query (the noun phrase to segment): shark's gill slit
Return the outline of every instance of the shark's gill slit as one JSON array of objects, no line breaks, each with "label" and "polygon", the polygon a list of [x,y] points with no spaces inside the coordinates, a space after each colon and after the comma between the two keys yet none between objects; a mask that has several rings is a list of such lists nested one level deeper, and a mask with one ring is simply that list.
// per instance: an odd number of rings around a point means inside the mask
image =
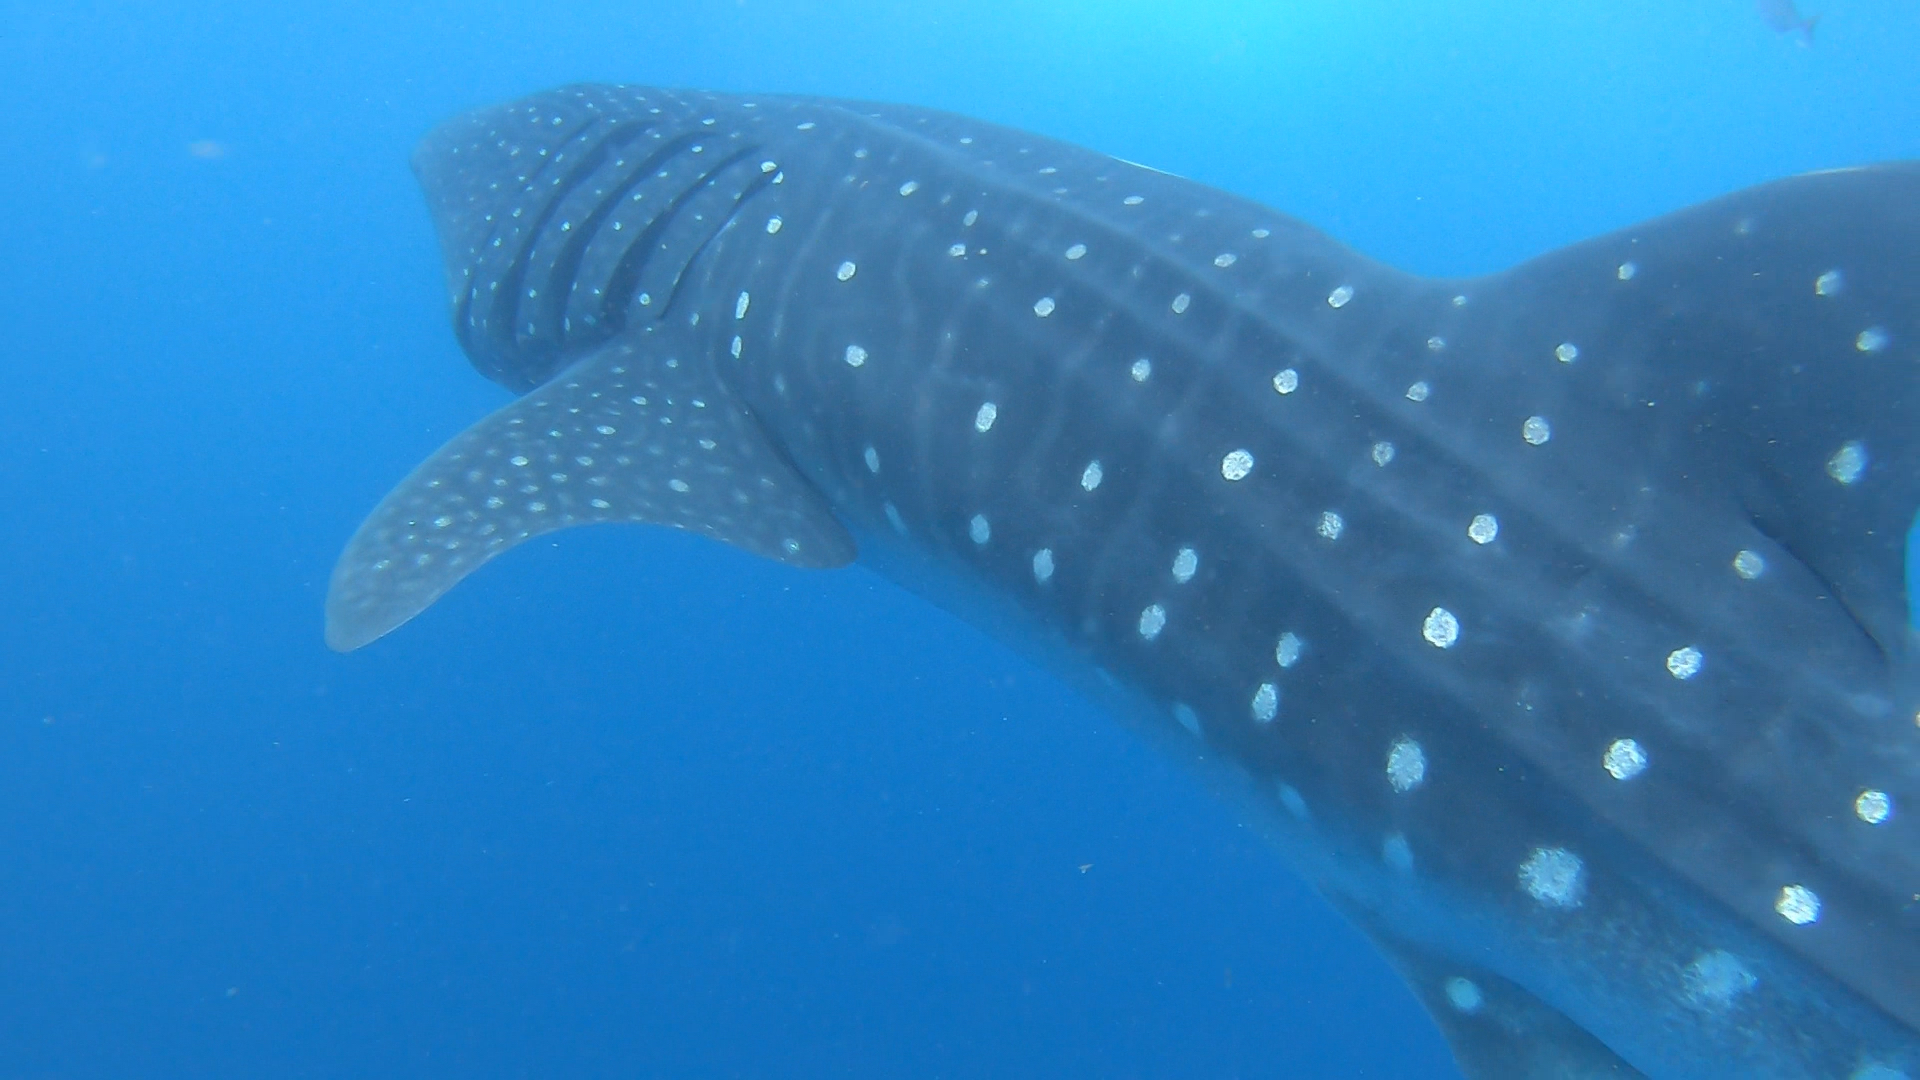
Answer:
[{"label": "shark's gill slit", "polygon": [[[752,146],[737,151],[682,188],[629,245],[608,279],[601,311],[602,323],[617,328],[626,326],[626,317],[638,293],[643,273],[649,268],[656,249],[683,209],[729,167],[758,152]],[[683,268],[675,267],[675,281]],[[665,318],[664,305],[663,309],[656,318]]]},{"label": "shark's gill slit", "polygon": [[[708,234],[688,255],[667,287],[667,307],[671,309],[687,274],[711,245],[733,221],[752,198],[768,188],[781,175],[777,172],[762,169],[755,172],[746,188],[734,196],[726,214],[713,224]],[[735,157],[735,162],[757,155],[758,147],[752,147]]]},{"label": "shark's gill slit", "polygon": [[[635,165],[611,188],[569,234],[569,238],[547,273],[547,287],[540,299],[542,310],[538,323],[546,327],[561,327],[582,261],[590,245],[601,236],[601,230],[643,179],[660,168],[661,163],[679,151],[671,141],[656,149]],[[596,172],[615,152],[630,145],[651,129],[650,125],[612,134],[596,148],[593,168]],[[564,332],[556,335],[548,351],[557,352],[566,347],[585,348],[609,336],[618,328],[596,325],[592,333]],[[565,197],[556,193],[553,205],[559,205]],[[531,256],[533,245],[529,244],[527,254]]]}]

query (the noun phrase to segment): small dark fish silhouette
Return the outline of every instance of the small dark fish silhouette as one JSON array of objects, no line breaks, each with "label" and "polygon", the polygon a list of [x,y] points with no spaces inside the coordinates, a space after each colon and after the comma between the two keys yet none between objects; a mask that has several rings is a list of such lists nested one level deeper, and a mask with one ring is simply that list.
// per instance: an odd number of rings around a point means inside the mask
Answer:
[{"label": "small dark fish silhouette", "polygon": [[1756,0],[1756,7],[1762,18],[1770,28],[1779,33],[1796,35],[1796,42],[1804,47],[1812,45],[1814,29],[1821,16],[1803,17],[1798,11],[1793,0]]}]

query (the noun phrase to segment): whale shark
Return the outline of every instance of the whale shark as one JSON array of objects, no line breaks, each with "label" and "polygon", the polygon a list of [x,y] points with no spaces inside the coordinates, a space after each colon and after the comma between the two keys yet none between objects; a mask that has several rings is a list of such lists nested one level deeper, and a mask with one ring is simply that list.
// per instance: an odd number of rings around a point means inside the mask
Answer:
[{"label": "whale shark", "polygon": [[407,623],[468,574],[530,538],[571,526],[626,522],[686,529],[802,571],[863,562],[1025,651],[1235,801],[1290,865],[1370,937],[1427,1008],[1467,1077],[1920,1077],[1920,203],[1920,163],[1886,163],[1777,180],[1471,279],[1399,272],[1269,208],[1156,170],[963,116],[892,104],[580,85],[465,114],[427,135],[413,159],[442,243],[454,334],[478,371],[520,395],[415,467],[351,537],[329,583],[326,642],[353,651]]}]

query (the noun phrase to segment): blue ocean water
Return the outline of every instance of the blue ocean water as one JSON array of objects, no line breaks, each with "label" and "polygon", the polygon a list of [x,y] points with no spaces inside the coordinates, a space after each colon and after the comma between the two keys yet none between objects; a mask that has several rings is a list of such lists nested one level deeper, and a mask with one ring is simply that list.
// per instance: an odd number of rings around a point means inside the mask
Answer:
[{"label": "blue ocean water", "polygon": [[0,3],[0,325],[7,393],[0,435],[0,1024],[0,1077],[763,1077],[767,1076],[1450,1077],[1446,1049],[1386,966],[1209,794],[1018,656],[863,570],[798,574],[674,532],[611,528],[557,535],[503,558],[392,638],[344,658],[322,647],[319,609],[331,561],[362,516],[419,458],[506,398],[467,367],[447,329],[436,243],[405,162],[413,141],[451,113],[568,81],[608,80],[896,100],[951,109],[1069,139],[1259,199],[1394,264],[1429,273],[1481,272],[1735,188],[1796,171],[1920,154],[1920,5],[1911,0],[1830,0],[1809,48],[1770,30],[1748,0],[1576,3],[761,0],[733,2],[99,3]]}]

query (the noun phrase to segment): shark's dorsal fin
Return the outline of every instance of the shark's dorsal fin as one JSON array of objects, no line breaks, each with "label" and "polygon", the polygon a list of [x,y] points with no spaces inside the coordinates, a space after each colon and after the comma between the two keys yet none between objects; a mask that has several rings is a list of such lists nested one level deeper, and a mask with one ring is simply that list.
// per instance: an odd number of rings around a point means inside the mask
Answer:
[{"label": "shark's dorsal fin", "polygon": [[796,567],[834,567],[852,561],[855,544],[810,483],[769,443],[752,414],[731,397],[703,363],[684,362],[655,347],[652,333],[639,333],[591,354],[532,392],[457,435],[413,471],[377,507],[354,535],[334,570],[327,600],[327,642],[342,652],[362,646],[406,622],[488,560],[529,538],[571,526],[605,522],[635,522],[684,528]]}]

